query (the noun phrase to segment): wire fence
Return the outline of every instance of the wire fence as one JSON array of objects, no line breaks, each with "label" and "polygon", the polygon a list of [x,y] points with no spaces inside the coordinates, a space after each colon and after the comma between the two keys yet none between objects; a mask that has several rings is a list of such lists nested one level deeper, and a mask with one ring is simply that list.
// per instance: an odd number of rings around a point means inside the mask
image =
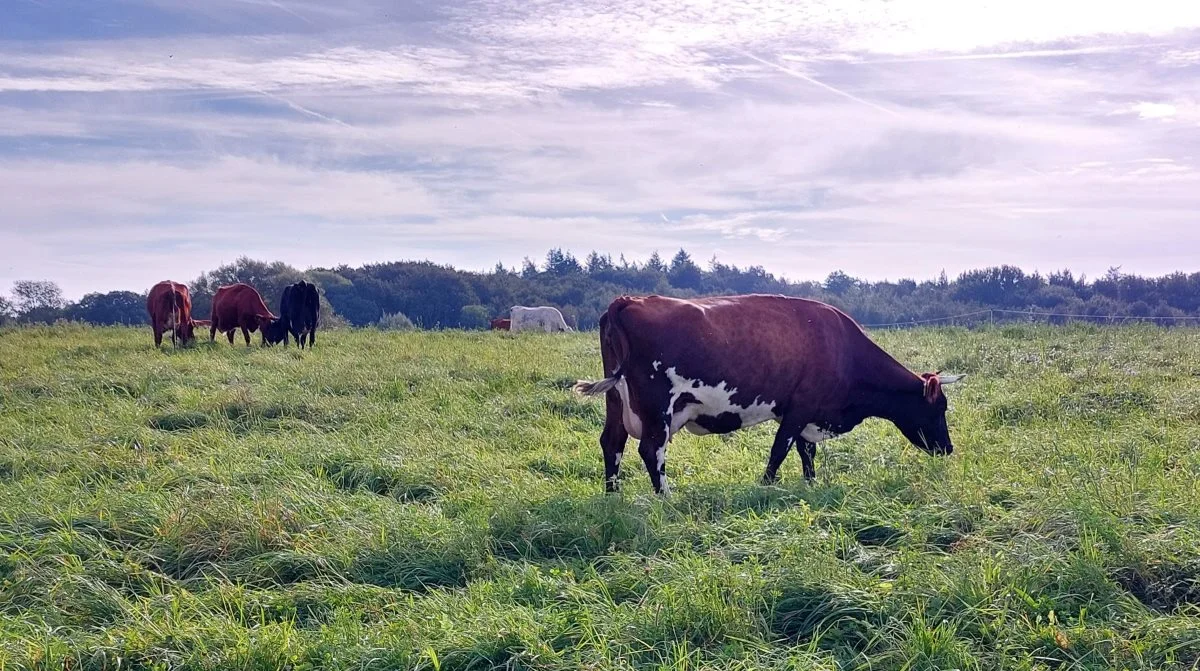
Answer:
[{"label": "wire fence", "polygon": [[1026,322],[1045,321],[1059,323],[1078,321],[1097,324],[1112,324],[1149,322],[1159,325],[1200,325],[1200,316],[1141,316],[1058,313],[1005,309],[984,309],[949,316],[924,319],[872,324],[862,324],[863,328],[871,329],[908,328],[926,325],[942,324],[967,326],[1005,322]]}]

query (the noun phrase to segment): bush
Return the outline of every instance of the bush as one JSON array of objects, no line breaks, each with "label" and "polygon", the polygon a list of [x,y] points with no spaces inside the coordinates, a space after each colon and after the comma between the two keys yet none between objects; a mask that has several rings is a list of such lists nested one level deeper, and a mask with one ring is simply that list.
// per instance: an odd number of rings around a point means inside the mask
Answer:
[{"label": "bush", "polygon": [[382,330],[394,330],[401,331],[412,330],[416,328],[412,321],[408,317],[402,313],[397,312],[392,314],[385,313],[377,322],[377,327]]},{"label": "bush", "polygon": [[461,328],[468,329],[485,329],[490,325],[489,312],[485,306],[476,304],[464,306],[461,311],[459,320]]}]

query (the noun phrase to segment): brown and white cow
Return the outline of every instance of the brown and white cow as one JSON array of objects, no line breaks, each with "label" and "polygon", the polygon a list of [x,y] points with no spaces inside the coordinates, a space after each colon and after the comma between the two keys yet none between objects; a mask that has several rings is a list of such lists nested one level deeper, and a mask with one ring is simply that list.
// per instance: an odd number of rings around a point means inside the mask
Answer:
[{"label": "brown and white cow", "polygon": [[250,333],[262,329],[263,345],[266,341],[266,329],[277,319],[269,310],[258,291],[243,282],[220,287],[213,295],[210,330],[210,342],[214,340],[217,331],[225,332],[231,345],[234,341],[234,331],[239,328],[243,331],[246,345],[250,346]]},{"label": "brown and white cow", "polygon": [[890,420],[912,444],[931,454],[950,454],[953,448],[946,421],[947,399],[941,387],[965,377],[911,372],[872,341],[853,319],[830,305],[811,300],[774,295],[753,294],[684,300],[660,296],[616,298],[600,320],[600,343],[605,379],[579,382],[574,389],[584,395],[606,394],[606,422],[600,438],[605,464],[606,491],[617,491],[620,464],[627,438],[640,439],[639,451],[656,493],[669,493],[665,472],[667,443],[681,428],[695,434],[723,434],[771,420],[779,423],[762,482],[775,482],[778,469],[793,445],[801,457],[806,480],[814,478],[815,443],[846,433],[870,416]]},{"label": "brown and white cow", "polygon": [[147,295],[147,308],[150,318],[156,347],[161,346],[163,333],[170,329],[172,345],[185,344],[194,339],[194,323],[191,317],[191,305],[190,296],[186,285],[168,280],[163,280],[153,286]]}]

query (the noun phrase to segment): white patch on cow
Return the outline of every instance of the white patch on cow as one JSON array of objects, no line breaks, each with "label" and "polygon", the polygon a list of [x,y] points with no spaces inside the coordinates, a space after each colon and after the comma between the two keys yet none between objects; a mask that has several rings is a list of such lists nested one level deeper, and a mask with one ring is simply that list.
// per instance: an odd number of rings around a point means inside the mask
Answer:
[{"label": "white patch on cow", "polygon": [[640,440],[642,433],[642,426],[640,418],[632,411],[627,380],[623,377],[620,378],[615,387],[621,400],[622,408],[622,415],[623,423],[628,433],[632,438]]},{"label": "white patch on cow", "polygon": [[623,457],[623,452],[616,452],[614,459],[615,465],[619,467],[622,461]]},{"label": "white patch on cow", "polygon": [[654,361],[652,364],[652,368],[656,371],[658,371],[662,363],[661,361]]},{"label": "white patch on cow", "polygon": [[666,445],[665,443],[656,450],[656,456],[657,470],[660,474],[664,472],[665,468],[666,450]]},{"label": "white patch on cow", "polygon": [[696,435],[706,435],[710,432],[694,422],[697,418],[703,416],[717,416],[727,412],[737,414],[741,421],[741,428],[750,427],[768,420],[779,419],[775,413],[775,402],[762,402],[758,397],[748,406],[740,406],[732,402],[732,396],[737,392],[737,388],[730,388],[724,380],[715,386],[707,385],[700,381],[684,377],[678,374],[675,366],[665,370],[671,384],[669,404],[668,408],[673,410],[679,397],[686,393],[694,397],[697,402],[690,403],[677,412],[673,412],[670,423],[671,434],[683,428]]},{"label": "white patch on cow", "polygon": [[810,423],[805,426],[800,435],[807,442],[815,444],[838,436],[839,434],[820,427],[815,424]]}]

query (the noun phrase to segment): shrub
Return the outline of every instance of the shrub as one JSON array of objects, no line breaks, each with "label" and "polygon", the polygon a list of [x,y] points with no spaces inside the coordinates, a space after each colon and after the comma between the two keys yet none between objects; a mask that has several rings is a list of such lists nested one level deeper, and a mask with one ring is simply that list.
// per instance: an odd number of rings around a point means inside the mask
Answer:
[{"label": "shrub", "polygon": [[413,322],[407,316],[398,312],[390,314],[386,313],[377,321],[377,327],[382,330],[396,330],[401,331],[412,330],[416,328]]}]

